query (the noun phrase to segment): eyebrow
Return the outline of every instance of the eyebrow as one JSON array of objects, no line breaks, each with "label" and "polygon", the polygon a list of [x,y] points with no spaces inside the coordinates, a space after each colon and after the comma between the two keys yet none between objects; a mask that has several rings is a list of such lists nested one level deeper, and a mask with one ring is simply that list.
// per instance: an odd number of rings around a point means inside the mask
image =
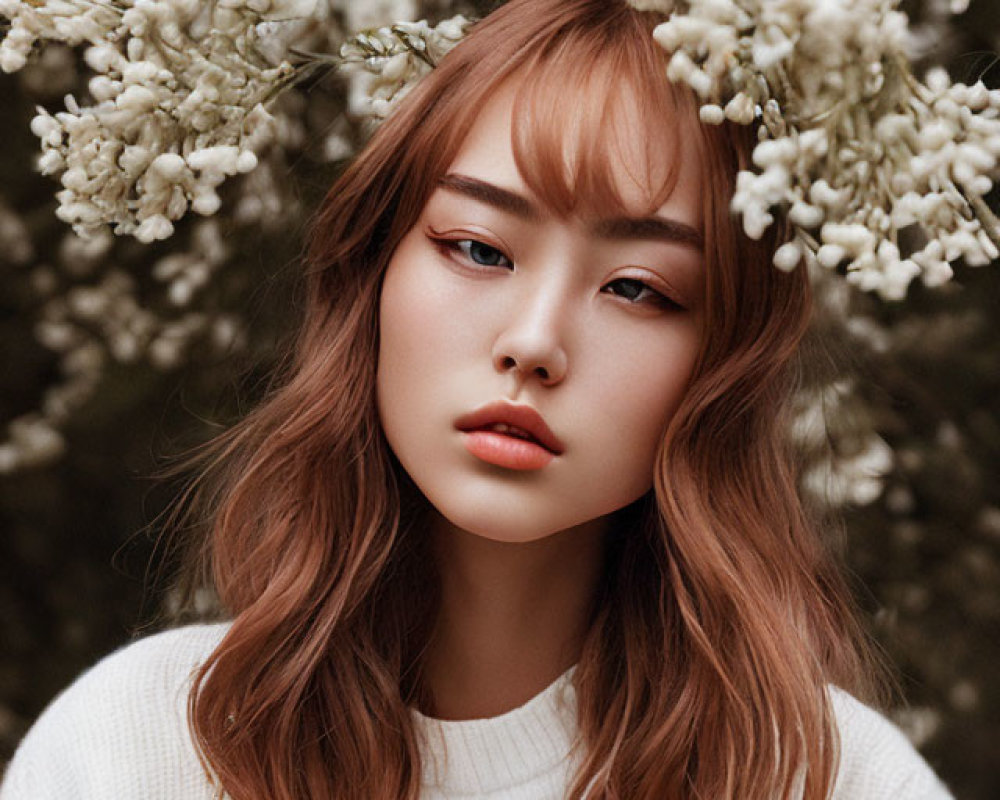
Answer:
[{"label": "eyebrow", "polygon": [[[659,240],[691,246],[701,251],[704,247],[703,235],[695,228],[679,221],[657,216],[642,218],[626,217],[602,218],[591,226],[592,232],[603,239],[630,239]],[[541,221],[542,215],[537,206],[521,194],[472,177],[450,173],[440,179],[439,186],[531,222]]]}]

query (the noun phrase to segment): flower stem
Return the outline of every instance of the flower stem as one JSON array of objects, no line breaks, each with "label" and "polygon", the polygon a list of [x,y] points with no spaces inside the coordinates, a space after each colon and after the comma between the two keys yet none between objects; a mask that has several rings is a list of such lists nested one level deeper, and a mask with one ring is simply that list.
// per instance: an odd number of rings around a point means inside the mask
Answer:
[{"label": "flower stem", "polygon": [[986,234],[997,248],[1000,249],[1000,221],[987,204],[980,196],[974,194],[967,198],[967,199],[980,222]]}]

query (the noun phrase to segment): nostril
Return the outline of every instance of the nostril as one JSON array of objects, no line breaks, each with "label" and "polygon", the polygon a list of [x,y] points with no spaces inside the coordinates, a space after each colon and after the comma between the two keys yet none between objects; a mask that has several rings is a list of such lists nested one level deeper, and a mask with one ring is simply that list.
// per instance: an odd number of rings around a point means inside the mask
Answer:
[{"label": "nostril", "polygon": [[[504,371],[513,369],[527,373],[529,369],[527,364],[522,365],[515,356],[504,356],[499,363]],[[546,382],[550,380],[550,370],[541,364],[530,368],[530,371]]]}]

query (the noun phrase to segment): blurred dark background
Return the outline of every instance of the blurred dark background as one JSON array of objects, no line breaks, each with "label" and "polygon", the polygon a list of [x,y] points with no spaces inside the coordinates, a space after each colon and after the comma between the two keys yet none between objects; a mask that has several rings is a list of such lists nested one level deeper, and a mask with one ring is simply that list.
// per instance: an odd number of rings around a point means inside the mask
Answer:
[{"label": "blurred dark background", "polygon": [[[0,76],[0,366],[0,576],[0,770],[28,726],[52,697],[99,657],[160,624],[175,563],[156,522],[178,489],[155,476],[173,457],[219,431],[248,410],[264,391],[269,370],[298,320],[296,262],[306,218],[362,136],[345,114],[346,88],[331,78],[317,79],[284,97],[277,108],[283,133],[258,172],[225,185],[220,215],[182,223],[173,239],[148,247],[127,239],[84,247],[54,215],[56,183],[32,171],[38,144],[29,127],[36,103],[56,111],[65,93],[85,86],[78,52],[53,46],[22,73]],[[844,354],[840,379],[818,384],[804,411],[823,405],[833,455],[818,459],[804,490],[825,496],[847,521],[843,554],[869,625],[897,669],[909,703],[892,714],[959,798],[989,800],[1000,796],[1000,528],[1000,340],[1000,274],[996,267],[959,267],[953,283],[933,292],[914,285],[905,304],[891,304],[829,288],[830,304],[849,308],[848,320],[822,330]],[[1000,1],[973,0],[967,14],[953,18],[938,0],[903,4],[919,31],[919,65],[946,63],[954,80],[1000,87]],[[333,4],[336,24],[346,28],[412,12],[433,17],[488,11],[489,3],[354,2]],[[95,314],[80,289],[95,289],[114,309]],[[174,287],[188,273],[191,287]]]}]

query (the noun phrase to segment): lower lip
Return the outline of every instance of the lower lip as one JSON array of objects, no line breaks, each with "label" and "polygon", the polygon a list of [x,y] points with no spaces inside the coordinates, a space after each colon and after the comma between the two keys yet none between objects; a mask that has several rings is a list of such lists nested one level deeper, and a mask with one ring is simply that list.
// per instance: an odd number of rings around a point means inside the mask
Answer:
[{"label": "lower lip", "polygon": [[555,457],[552,452],[532,442],[492,431],[478,430],[464,433],[464,445],[471,454],[488,463],[515,470],[537,470],[546,466]]}]

